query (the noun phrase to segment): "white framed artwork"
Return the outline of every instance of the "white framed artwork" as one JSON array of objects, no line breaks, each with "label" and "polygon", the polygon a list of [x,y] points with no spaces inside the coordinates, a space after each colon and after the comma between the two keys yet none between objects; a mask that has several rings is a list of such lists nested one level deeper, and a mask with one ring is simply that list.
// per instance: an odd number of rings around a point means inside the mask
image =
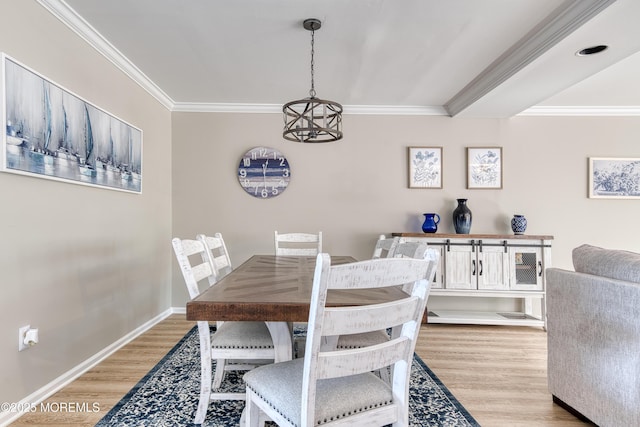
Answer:
[{"label": "white framed artwork", "polygon": [[443,151],[442,147],[408,147],[408,168],[409,188],[439,189],[443,188],[443,184],[442,155]]},{"label": "white framed artwork", "polygon": [[589,160],[589,181],[588,198],[615,199],[640,199],[640,158],[614,158],[592,157]]},{"label": "white framed artwork", "polygon": [[467,189],[501,189],[503,185],[503,166],[502,147],[467,147]]}]

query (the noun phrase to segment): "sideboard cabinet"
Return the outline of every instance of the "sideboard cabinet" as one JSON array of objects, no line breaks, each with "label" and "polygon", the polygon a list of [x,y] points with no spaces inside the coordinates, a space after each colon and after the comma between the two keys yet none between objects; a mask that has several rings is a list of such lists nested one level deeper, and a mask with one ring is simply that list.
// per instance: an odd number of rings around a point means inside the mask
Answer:
[{"label": "sideboard cabinet", "polygon": [[552,236],[472,234],[465,235],[453,234],[392,233],[403,241],[423,241],[440,252],[440,260],[430,295],[441,297],[506,298],[517,300],[522,308],[518,311],[497,312],[493,311],[446,310],[428,309],[428,323],[447,323],[537,326],[546,327],[545,302],[545,269],[551,267],[551,246]]}]

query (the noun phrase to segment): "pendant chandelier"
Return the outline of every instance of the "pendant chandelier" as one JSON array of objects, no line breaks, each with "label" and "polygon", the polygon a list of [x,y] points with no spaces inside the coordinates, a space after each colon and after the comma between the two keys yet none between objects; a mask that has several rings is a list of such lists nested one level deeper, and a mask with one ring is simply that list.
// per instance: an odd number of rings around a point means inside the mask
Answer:
[{"label": "pendant chandelier", "polygon": [[308,98],[289,102],[283,106],[284,120],[284,127],[283,136],[286,140],[308,143],[319,143],[336,141],[342,139],[342,106],[335,102],[317,98],[314,86],[314,34],[321,26],[321,21],[317,19],[306,19],[303,23],[303,27],[311,32],[311,87]]}]

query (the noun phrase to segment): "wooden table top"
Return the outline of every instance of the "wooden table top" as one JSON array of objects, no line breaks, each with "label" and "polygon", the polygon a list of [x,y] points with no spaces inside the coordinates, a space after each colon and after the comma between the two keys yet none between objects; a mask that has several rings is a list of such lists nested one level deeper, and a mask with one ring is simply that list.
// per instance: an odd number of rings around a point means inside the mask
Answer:
[{"label": "wooden table top", "polygon": [[[227,321],[268,321],[307,322],[308,320],[316,257],[279,256],[271,255],[255,255],[230,273],[213,286],[204,291],[197,297],[186,304],[186,320]],[[405,295],[401,289],[329,291],[327,298],[327,306],[369,304],[397,299]],[[354,258],[347,256],[331,256],[332,265],[356,262]]]}]

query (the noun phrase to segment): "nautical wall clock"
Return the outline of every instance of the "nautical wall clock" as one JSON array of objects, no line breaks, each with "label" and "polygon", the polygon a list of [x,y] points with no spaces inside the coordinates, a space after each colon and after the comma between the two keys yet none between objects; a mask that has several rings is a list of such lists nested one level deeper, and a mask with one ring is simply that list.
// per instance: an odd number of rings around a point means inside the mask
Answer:
[{"label": "nautical wall clock", "polygon": [[283,192],[287,187],[289,183],[291,174],[289,164],[287,160],[282,153],[272,148],[266,147],[255,147],[245,153],[240,161],[238,168],[238,180],[243,189],[249,194],[255,197],[264,199],[277,196]]}]

